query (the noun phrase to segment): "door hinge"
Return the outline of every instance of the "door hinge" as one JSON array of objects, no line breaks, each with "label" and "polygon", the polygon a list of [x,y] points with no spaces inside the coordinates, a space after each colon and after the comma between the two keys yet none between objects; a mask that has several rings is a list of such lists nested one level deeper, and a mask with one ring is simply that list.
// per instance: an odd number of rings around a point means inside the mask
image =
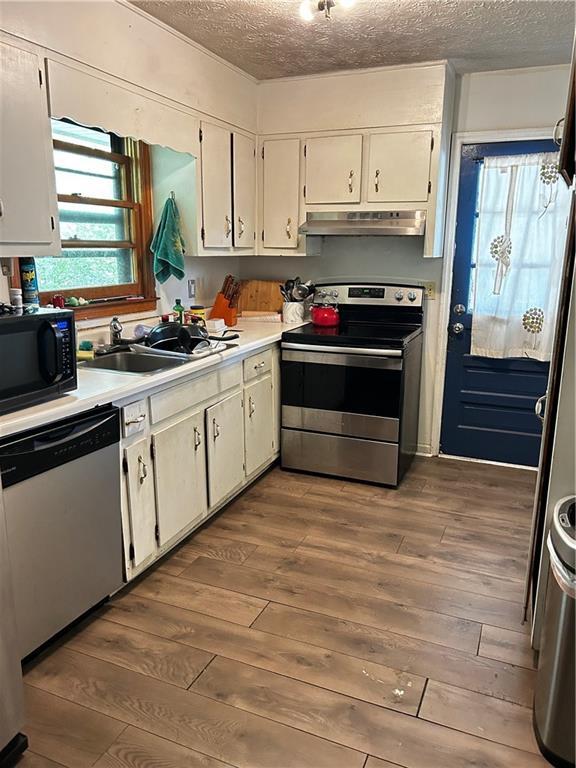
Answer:
[{"label": "door hinge", "polygon": [[306,159],[307,155],[307,146],[305,143],[304,148],[304,156]]},{"label": "door hinge", "polygon": [[39,79],[39,84],[41,88],[43,85],[43,78],[42,71],[40,68],[38,71]]},{"label": "door hinge", "polygon": [[262,146],[261,151],[261,156],[263,160],[264,158],[264,146]]},{"label": "door hinge", "polygon": [[433,182],[429,181],[428,186],[428,194],[430,194],[432,190],[432,183]]},{"label": "door hinge", "polygon": [[202,142],[203,140],[203,133],[202,128],[199,128],[199,141]]},{"label": "door hinge", "polygon": [[130,561],[133,562],[135,561],[135,552],[133,543],[130,543],[128,552],[128,556]]},{"label": "door hinge", "polygon": [[304,185],[303,190],[303,195],[305,199],[306,197],[306,185]]},{"label": "door hinge", "polygon": [[155,526],[155,539],[158,545],[160,544],[160,536],[159,527],[157,523]]},{"label": "door hinge", "polygon": [[51,224],[51,228],[53,232],[55,229],[55,221],[54,216],[51,216],[50,218]]},{"label": "door hinge", "polygon": [[150,445],[150,455],[152,460],[156,459],[155,458],[155,446],[153,442],[151,442]]},{"label": "door hinge", "polygon": [[261,233],[261,237],[263,243],[264,241],[264,228]]},{"label": "door hinge", "polygon": [[434,148],[435,142],[434,137],[432,134],[431,141],[431,152]]},{"label": "door hinge", "polygon": [[122,468],[123,474],[127,475],[128,473],[128,462],[125,456],[122,460]]},{"label": "door hinge", "polygon": [[201,229],[201,238],[204,243],[205,237],[205,229],[203,226]]}]

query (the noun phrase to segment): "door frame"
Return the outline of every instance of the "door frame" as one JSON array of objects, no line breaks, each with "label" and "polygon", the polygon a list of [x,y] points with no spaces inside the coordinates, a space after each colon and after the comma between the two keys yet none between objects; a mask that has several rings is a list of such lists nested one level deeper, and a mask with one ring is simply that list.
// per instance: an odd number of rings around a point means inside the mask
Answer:
[{"label": "door frame", "polygon": [[[466,144],[492,143],[510,141],[551,139],[551,128],[510,129],[453,133],[452,141],[446,210],[446,221],[443,251],[443,262],[438,325],[437,330],[439,339],[436,360],[432,409],[431,453],[435,456],[443,456],[440,452],[440,440],[442,419],[448,339],[447,329],[450,317],[450,308],[455,247],[455,235],[462,147]],[[462,457],[462,460],[475,461],[479,460]]]}]

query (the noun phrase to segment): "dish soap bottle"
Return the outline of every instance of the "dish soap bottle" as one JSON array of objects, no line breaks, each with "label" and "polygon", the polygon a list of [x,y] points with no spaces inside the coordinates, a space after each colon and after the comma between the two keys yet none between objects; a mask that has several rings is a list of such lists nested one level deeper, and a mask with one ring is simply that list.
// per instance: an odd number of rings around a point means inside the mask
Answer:
[{"label": "dish soap bottle", "polygon": [[180,299],[177,298],[173,307],[173,310],[176,316],[176,321],[182,324],[183,322],[184,308]]}]

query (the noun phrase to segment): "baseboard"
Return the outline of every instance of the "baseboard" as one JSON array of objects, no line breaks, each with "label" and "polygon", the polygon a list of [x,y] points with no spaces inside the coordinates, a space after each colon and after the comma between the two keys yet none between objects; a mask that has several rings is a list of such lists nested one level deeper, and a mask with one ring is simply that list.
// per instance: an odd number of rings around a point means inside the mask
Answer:
[{"label": "baseboard", "polygon": [[536,472],[538,471],[538,467],[534,467],[510,463],[493,461],[489,460],[445,454],[438,454],[439,458],[473,463],[477,463],[510,468],[519,469]]}]

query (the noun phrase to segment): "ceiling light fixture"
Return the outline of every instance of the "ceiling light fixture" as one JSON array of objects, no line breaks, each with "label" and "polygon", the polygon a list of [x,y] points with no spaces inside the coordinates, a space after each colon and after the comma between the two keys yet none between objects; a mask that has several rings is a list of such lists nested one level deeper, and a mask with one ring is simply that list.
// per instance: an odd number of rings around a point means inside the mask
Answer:
[{"label": "ceiling light fixture", "polygon": [[[308,22],[313,20],[314,18],[315,11],[319,11],[324,13],[324,17],[329,20],[331,19],[331,10],[336,4],[336,0],[302,0],[300,7],[300,15],[302,19]],[[341,6],[347,9],[350,8],[354,5],[356,0],[338,0]]]}]

